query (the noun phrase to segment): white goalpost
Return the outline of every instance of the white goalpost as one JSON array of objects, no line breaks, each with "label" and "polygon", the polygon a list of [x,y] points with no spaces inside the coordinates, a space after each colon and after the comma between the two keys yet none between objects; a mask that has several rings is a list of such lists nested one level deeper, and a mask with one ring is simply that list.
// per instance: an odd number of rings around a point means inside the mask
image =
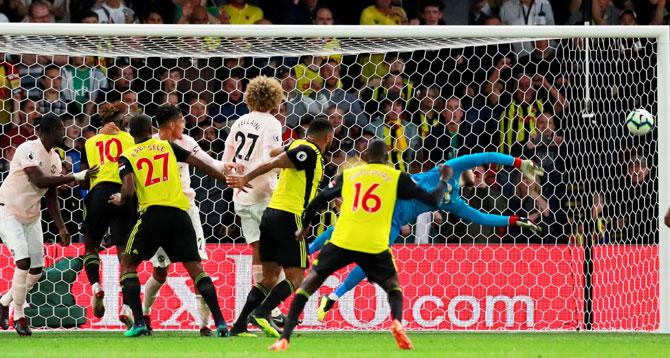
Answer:
[{"label": "white goalpost", "polygon": [[[542,226],[541,234],[475,225],[446,212],[421,217],[404,229],[394,246],[405,296],[405,315],[409,330],[550,330],[639,331],[670,333],[670,231],[663,220],[670,201],[670,87],[670,30],[663,26],[436,26],[170,25],[113,25],[0,23],[0,65],[17,72],[15,82],[5,81],[9,94],[0,115],[0,163],[9,161],[17,144],[34,135],[34,112],[63,114],[67,127],[66,160],[77,166],[81,144],[97,127],[97,109],[102,103],[120,101],[129,111],[151,114],[159,104],[174,103],[184,111],[188,131],[211,156],[221,157],[221,145],[233,121],[245,111],[241,94],[247,81],[260,74],[278,78],[286,92],[286,103],[276,111],[288,141],[300,137],[312,118],[325,115],[336,128],[336,141],[325,157],[327,180],[358,159],[365,142],[375,136],[385,139],[392,151],[391,165],[416,174],[457,156],[492,151],[535,159],[548,173],[539,183],[526,182],[515,170],[485,163],[474,168],[474,185],[465,185],[460,196],[475,209],[492,214],[529,216]],[[30,295],[26,312],[34,326],[121,329],[116,317],[120,305],[117,264],[113,250],[100,256],[107,314],[101,321],[91,318],[90,289],[77,257],[84,253],[83,243],[64,248],[54,244],[46,245],[47,273]],[[231,321],[238,313],[252,283],[250,249],[245,245],[226,186],[194,171],[192,181],[200,207],[210,260],[203,265],[215,280],[225,318]],[[380,329],[390,314],[382,290],[366,282],[343,296],[325,323],[315,320],[319,296],[327,294],[345,279],[346,271],[330,278],[306,306],[303,327],[316,330]],[[187,276],[181,268],[172,268],[167,285],[154,307],[154,329],[190,329],[197,309]],[[85,192],[70,186],[60,190],[61,202],[71,233],[78,230]],[[626,132],[624,117],[634,108],[645,108],[656,116],[657,128],[643,137]],[[11,253],[0,245],[0,294],[11,284]],[[316,235],[337,219],[334,205],[323,216]],[[61,107],[43,97],[55,85]],[[49,215],[43,215],[46,240],[53,239]],[[61,82],[44,80],[52,67]],[[139,272],[142,283],[149,276],[148,264]],[[0,166],[0,178],[4,179],[7,167]]]}]

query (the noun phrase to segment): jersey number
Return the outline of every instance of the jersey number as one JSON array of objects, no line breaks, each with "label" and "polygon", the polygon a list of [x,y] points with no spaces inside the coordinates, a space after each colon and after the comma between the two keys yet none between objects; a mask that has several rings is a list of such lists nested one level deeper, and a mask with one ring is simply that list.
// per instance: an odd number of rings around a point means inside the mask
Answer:
[{"label": "jersey number", "polygon": [[[102,141],[94,143],[98,149],[100,161],[100,165],[104,165],[106,161],[113,162],[117,162],[121,154],[121,142],[116,138],[112,138],[108,140],[103,142]],[[112,156],[112,145],[114,145],[116,154]]]},{"label": "jersey number", "polygon": [[[235,140],[239,142],[239,144],[235,154],[235,158],[242,160],[248,161],[250,158],[255,147],[259,135],[249,133],[245,134],[241,132],[236,132]],[[241,152],[246,142],[247,138],[252,141],[248,151],[247,152],[245,157]]]},{"label": "jersey number", "polygon": [[[153,185],[162,181],[168,181],[168,159],[169,153],[161,153],[163,154],[158,154],[153,157],[153,161],[147,158],[142,158],[138,160],[137,165],[138,169],[142,170],[144,166],[147,166],[147,176],[145,182],[145,187]],[[153,177],[154,171],[154,161],[162,161],[162,171],[163,175],[162,178]]]},{"label": "jersey number", "polygon": [[[357,211],[361,206],[365,212],[372,213],[377,212],[381,207],[381,198],[373,192],[379,187],[378,183],[373,184],[368,188],[364,192],[361,197],[361,192],[363,192],[362,183],[355,183],[354,186],[355,191],[354,196],[354,201],[352,211]],[[372,206],[368,205],[372,202]]]}]

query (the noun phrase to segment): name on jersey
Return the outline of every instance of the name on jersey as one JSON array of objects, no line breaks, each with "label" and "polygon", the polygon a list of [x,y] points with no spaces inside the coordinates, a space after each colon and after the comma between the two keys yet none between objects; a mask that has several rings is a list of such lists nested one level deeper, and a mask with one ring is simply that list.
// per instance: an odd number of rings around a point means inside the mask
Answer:
[{"label": "name on jersey", "polygon": [[157,143],[154,143],[148,146],[143,145],[139,145],[132,151],[131,155],[132,157],[136,157],[140,154],[139,153],[146,150],[151,151],[165,152],[166,150],[166,145]]},{"label": "name on jersey", "polygon": [[387,172],[373,169],[368,169],[370,170],[360,170],[354,173],[350,176],[350,179],[353,180],[363,175],[369,175],[381,177],[382,180],[386,182],[392,180],[391,176],[389,176]]},{"label": "name on jersey", "polygon": [[239,125],[242,126],[252,126],[256,131],[260,131],[260,124],[256,121],[252,119],[248,118],[243,118],[245,119],[238,119]]}]

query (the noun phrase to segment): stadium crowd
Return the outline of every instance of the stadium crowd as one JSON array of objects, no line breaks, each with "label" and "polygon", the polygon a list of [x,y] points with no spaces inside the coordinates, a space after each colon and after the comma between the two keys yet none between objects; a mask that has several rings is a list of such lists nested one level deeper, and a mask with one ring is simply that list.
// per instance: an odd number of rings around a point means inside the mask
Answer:
[{"label": "stadium crowd", "polygon": [[[328,178],[360,161],[360,151],[372,137],[384,138],[391,149],[390,161],[398,168],[412,173],[425,170],[454,156],[483,151],[496,151],[537,160],[548,173],[541,186],[490,166],[474,168],[473,185],[463,193],[473,206],[488,211],[525,216],[543,224],[544,234],[521,233],[512,228],[508,233],[466,224],[441,212],[419,218],[414,231],[404,230],[406,242],[427,243],[462,242],[555,243],[584,242],[585,225],[573,225],[575,204],[568,199],[575,188],[566,171],[569,135],[561,125],[577,93],[572,86],[571,69],[565,66],[575,43],[542,40],[533,42],[402,53],[320,57],[171,59],[161,58],[115,58],[0,54],[0,150],[0,173],[4,179],[16,146],[35,135],[35,125],[46,112],[62,115],[66,124],[65,158],[76,171],[84,141],[95,134],[100,124],[97,110],[102,103],[116,103],[130,113],[152,114],[161,103],[180,105],[186,119],[188,133],[212,156],[220,158],[229,128],[238,117],[249,112],[242,97],[248,80],[260,74],[279,78],[287,98],[275,115],[284,127],[283,141],[301,138],[313,117],[324,116],[336,127],[336,139],[326,156]],[[150,0],[47,1],[0,0],[0,21],[25,22],[233,24],[500,25],[583,24],[582,0],[455,0],[407,2],[384,0],[354,2],[309,0],[262,1]],[[633,218],[611,215],[627,211],[625,207],[613,206],[623,191],[645,197],[653,195],[652,164],[641,156],[629,155],[620,169],[618,188],[588,199],[586,215],[612,226],[611,235],[601,235],[602,242],[638,240],[649,243],[656,239],[638,237],[650,220],[640,220],[642,227],[633,226]],[[205,225],[205,234],[211,242],[237,242],[241,239],[232,204],[232,192],[224,184],[194,172],[193,181]],[[593,0],[591,14],[595,25],[668,24],[666,0]],[[78,188],[62,188],[64,217],[75,233],[82,216],[81,199],[85,193]],[[322,216],[325,225],[335,220],[336,204]],[[643,52],[649,43],[623,44]]]}]

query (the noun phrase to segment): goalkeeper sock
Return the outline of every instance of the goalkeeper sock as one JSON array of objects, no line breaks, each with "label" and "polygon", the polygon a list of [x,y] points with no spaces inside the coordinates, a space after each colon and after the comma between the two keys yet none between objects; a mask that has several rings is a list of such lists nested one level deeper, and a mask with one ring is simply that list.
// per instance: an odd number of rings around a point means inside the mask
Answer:
[{"label": "goalkeeper sock", "polygon": [[387,292],[388,301],[391,309],[391,316],[393,320],[397,320],[402,323],[403,303],[403,296],[402,291],[400,287],[395,287]]},{"label": "goalkeeper sock", "polygon": [[267,295],[267,289],[259,283],[255,283],[250,290],[245,303],[239,316],[234,324],[234,328],[239,330],[243,330],[246,328],[249,314],[257,307],[261,304]]},{"label": "goalkeeper sock", "polygon": [[[26,296],[31,291],[35,284],[39,281],[41,277],[41,273],[39,274],[34,274],[28,273],[26,281]],[[12,303],[13,299],[11,287],[5,294],[0,297],[0,305],[7,306]]]},{"label": "goalkeeper sock", "polygon": [[140,296],[141,287],[137,273],[133,272],[129,272],[121,275],[121,282],[122,290],[126,304],[132,309],[135,324],[138,325],[144,322]]},{"label": "goalkeeper sock", "polygon": [[282,338],[289,340],[293,330],[297,325],[298,319],[304,308],[308,300],[309,300],[310,294],[305,291],[301,289],[298,289],[295,294],[291,305],[289,311],[288,315],[281,337]]},{"label": "goalkeeper sock", "polygon": [[207,327],[209,326],[211,313],[209,308],[206,302],[202,296],[203,295],[197,294],[196,297],[200,318],[199,327],[202,328]]},{"label": "goalkeeper sock", "polygon": [[17,267],[14,272],[11,289],[13,301],[14,309],[14,321],[25,316],[24,311],[24,305],[26,301],[27,289],[27,282],[28,270],[22,270]]},{"label": "goalkeeper sock", "polygon": [[213,316],[215,324],[218,327],[226,324],[225,320],[220,309],[216,292],[213,282],[209,276],[205,272],[201,272],[194,280],[194,283],[203,299],[206,303]]},{"label": "goalkeeper sock", "polygon": [[84,262],[83,260],[85,270],[90,284],[92,285],[100,282],[100,275],[99,271],[100,265],[99,256],[96,254],[88,254],[84,256]]},{"label": "goalkeeper sock", "polygon": [[254,311],[254,315],[262,317],[267,317],[273,309],[277,307],[282,302],[292,294],[294,290],[293,284],[289,280],[285,279],[278,283],[270,292],[265,299],[258,308]]},{"label": "goalkeeper sock", "polygon": [[319,251],[331,237],[335,226],[331,226],[321,234],[315,238],[313,242],[309,245],[308,250],[308,251],[310,255],[317,251]]},{"label": "goalkeeper sock", "polygon": [[337,297],[335,300],[343,295],[347,292],[355,288],[366,276],[364,271],[357,265],[348,275],[345,279],[342,284],[339,285],[333,293]]},{"label": "goalkeeper sock", "polygon": [[144,298],[143,302],[142,307],[143,314],[149,316],[151,313],[151,308],[155,301],[158,293],[160,289],[164,283],[162,283],[155,279],[152,274],[145,284],[144,289]]}]

